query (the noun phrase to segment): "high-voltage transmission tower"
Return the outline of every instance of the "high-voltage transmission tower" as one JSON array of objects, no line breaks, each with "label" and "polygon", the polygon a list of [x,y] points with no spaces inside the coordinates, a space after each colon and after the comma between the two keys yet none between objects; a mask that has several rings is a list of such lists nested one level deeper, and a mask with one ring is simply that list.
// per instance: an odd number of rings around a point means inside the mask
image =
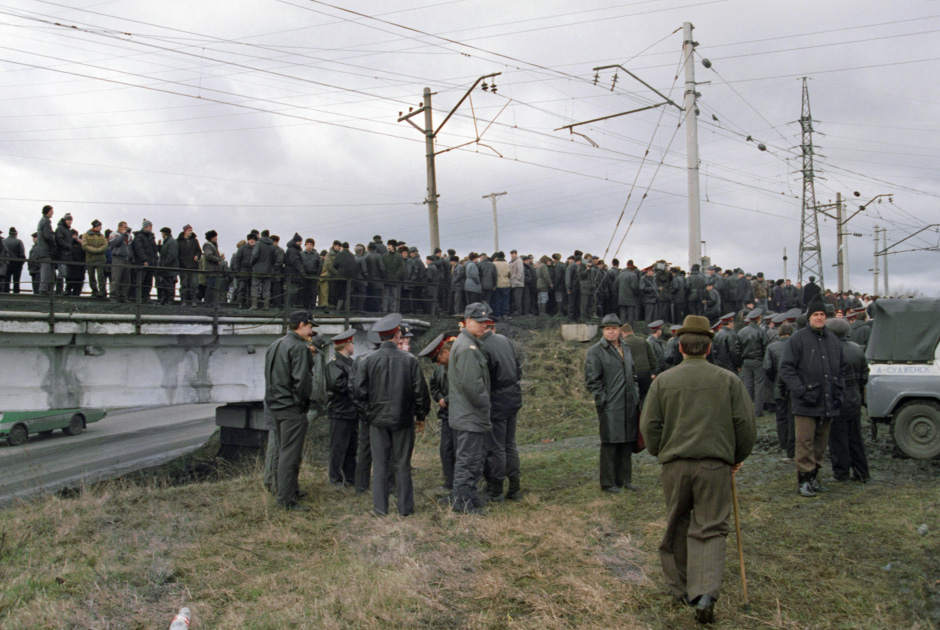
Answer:
[{"label": "high-voltage transmission tower", "polygon": [[798,279],[802,284],[804,276],[815,276],[820,287],[824,286],[822,261],[814,183],[814,151],[812,139],[813,124],[806,77],[804,77],[802,91],[802,107],[800,121],[802,132],[802,172],[803,180],[802,213],[799,258]]}]

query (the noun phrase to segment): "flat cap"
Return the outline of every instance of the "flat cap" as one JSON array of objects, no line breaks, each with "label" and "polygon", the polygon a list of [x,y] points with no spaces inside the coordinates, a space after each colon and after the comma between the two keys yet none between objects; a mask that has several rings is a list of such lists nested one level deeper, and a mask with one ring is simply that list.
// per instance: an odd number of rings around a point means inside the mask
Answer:
[{"label": "flat cap", "polygon": [[305,323],[313,323],[313,319],[311,315],[308,311],[298,310],[290,313],[288,317],[288,323],[291,325],[295,325]]},{"label": "flat cap", "polygon": [[621,327],[621,322],[618,316],[614,314],[608,314],[604,316],[601,324],[602,328],[611,327]]},{"label": "flat cap", "polygon": [[467,306],[464,313],[465,318],[484,323],[493,320],[490,314],[490,310],[485,303],[476,302]]}]

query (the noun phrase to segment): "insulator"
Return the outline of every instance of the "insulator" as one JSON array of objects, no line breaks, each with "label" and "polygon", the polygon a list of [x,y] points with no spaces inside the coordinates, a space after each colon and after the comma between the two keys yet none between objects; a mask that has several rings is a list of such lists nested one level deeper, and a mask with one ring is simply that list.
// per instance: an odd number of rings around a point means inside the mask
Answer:
[{"label": "insulator", "polygon": [[595,87],[598,83],[599,79],[599,73],[597,72],[595,72],[594,79],[593,83]]},{"label": "insulator", "polygon": [[766,151],[767,147],[763,143],[759,143],[757,146],[757,148],[761,151]]},{"label": "insulator", "polygon": [[488,91],[489,87],[487,83],[484,81],[481,86],[483,91]]},{"label": "insulator", "polygon": [[497,87],[496,85],[492,85],[490,90],[492,94],[497,92]]},{"label": "insulator", "polygon": [[703,58],[702,61],[703,66],[707,69],[709,69],[713,66],[710,60],[706,58]]}]

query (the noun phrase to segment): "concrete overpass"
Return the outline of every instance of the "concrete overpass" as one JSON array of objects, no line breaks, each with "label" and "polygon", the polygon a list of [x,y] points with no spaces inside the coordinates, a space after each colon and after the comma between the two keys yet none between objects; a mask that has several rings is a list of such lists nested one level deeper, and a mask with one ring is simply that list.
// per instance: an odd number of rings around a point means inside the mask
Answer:
[{"label": "concrete overpass", "polygon": [[[221,426],[250,431],[241,437],[234,431],[223,440],[238,445],[255,446],[258,438],[249,432],[265,428],[259,410],[264,391],[263,361],[265,349],[286,331],[285,314],[257,315],[182,314],[169,308],[160,313],[48,312],[0,309],[0,411],[23,411],[61,408],[167,406],[200,403],[230,403],[218,410],[217,421]],[[354,338],[358,351],[368,349],[367,332],[379,317],[359,316],[316,316],[319,333],[329,336],[352,326],[359,330]],[[427,330],[429,322],[405,318],[416,330]]]}]

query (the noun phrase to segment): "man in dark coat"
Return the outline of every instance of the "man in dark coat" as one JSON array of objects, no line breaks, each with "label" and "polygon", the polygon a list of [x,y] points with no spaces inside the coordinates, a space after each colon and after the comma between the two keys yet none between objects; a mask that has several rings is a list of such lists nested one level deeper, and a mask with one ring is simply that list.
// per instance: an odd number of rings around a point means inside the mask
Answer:
[{"label": "man in dark coat", "polygon": [[776,429],[780,448],[785,452],[784,462],[793,464],[795,452],[795,435],[793,415],[790,408],[789,394],[783,381],[780,377],[779,366],[785,344],[787,344],[794,331],[794,326],[784,322],[779,328],[777,338],[769,344],[764,357],[763,366],[766,377],[773,383],[774,407],[776,418]]},{"label": "man in dark coat", "polygon": [[328,479],[330,484],[340,487],[353,485],[356,466],[356,455],[358,439],[358,418],[357,409],[351,387],[354,345],[352,340],[356,329],[348,329],[333,338],[334,356],[327,365],[326,374],[326,384],[329,395],[328,414],[330,423]]},{"label": "man in dark coat", "polygon": [[[489,500],[501,501],[504,497],[510,500],[518,500],[522,497],[520,482],[521,477],[520,460],[516,439],[517,415],[522,406],[522,392],[521,388],[522,364],[518,354],[508,338],[495,332],[495,325],[492,320],[486,323],[486,331],[480,339],[490,375],[490,411],[492,426],[485,439],[486,459],[484,470]],[[508,491],[503,495],[504,479],[509,479]]]},{"label": "man in dark coat", "polygon": [[160,229],[162,237],[159,253],[159,264],[160,268],[158,278],[158,300],[160,304],[173,304],[175,297],[175,290],[177,279],[177,272],[175,268],[179,268],[179,250],[178,241],[172,235],[172,231],[168,226]]},{"label": "man in dark coat", "polygon": [[648,323],[657,319],[656,309],[658,290],[653,268],[649,268],[640,279],[640,294],[643,304],[643,320]]},{"label": "man in dark coat", "polygon": [[42,217],[38,223],[37,232],[38,236],[37,241],[38,246],[37,257],[40,262],[40,294],[47,295],[54,289],[55,277],[55,270],[52,261],[56,259],[57,251],[55,236],[51,221],[54,213],[54,208],[50,205],[45,205],[42,210]]},{"label": "man in dark coat", "polygon": [[796,332],[785,345],[780,364],[780,375],[789,390],[796,435],[795,456],[798,475],[798,491],[801,496],[812,497],[822,489],[817,477],[828,442],[831,420],[838,415],[845,393],[846,364],[840,341],[825,326],[827,317],[825,304],[818,294],[807,305],[808,326]]},{"label": "man in dark coat", "polygon": [[821,289],[815,282],[816,278],[813,276],[809,276],[809,282],[802,288],[802,303],[808,306],[813,297],[821,295]]},{"label": "man in dark coat", "polygon": [[652,346],[642,338],[635,334],[632,326],[628,323],[623,323],[621,327],[621,341],[631,352],[634,362],[634,373],[638,388],[639,399],[638,403],[641,409],[647,393],[652,382],[653,372],[656,367],[657,360]]},{"label": "man in dark coat", "polygon": [[576,255],[571,263],[567,265],[565,276],[565,283],[567,298],[567,323],[575,323],[578,321],[578,315],[580,311],[580,272],[582,268],[582,263],[580,254]]},{"label": "man in dark coat", "polygon": [[52,258],[61,262],[57,266],[57,271],[56,292],[60,294],[64,291],[65,281],[68,274],[68,264],[71,260],[73,240],[71,232],[71,227],[73,219],[71,213],[66,213],[60,220],[55,228],[54,237],[54,252]]},{"label": "man in dark coat", "polygon": [[268,230],[264,230],[252,249],[250,259],[250,266],[252,274],[251,283],[250,309],[259,309],[259,302],[262,309],[269,310],[271,297],[272,276],[277,256],[277,252]]},{"label": "man in dark coat", "polygon": [[709,278],[706,282],[705,290],[703,291],[702,310],[698,313],[692,313],[703,315],[713,324],[718,321],[721,311],[721,299],[718,290],[714,288],[715,279]]},{"label": "man in dark coat", "polygon": [[424,431],[424,421],[430,409],[428,388],[416,357],[397,348],[401,337],[401,314],[393,313],[375,323],[373,327],[382,343],[377,350],[364,358],[354,371],[354,393],[369,425],[373,469],[372,494],[374,515],[381,516],[388,514],[389,470],[395,470],[397,478],[397,506],[400,515],[406,516],[414,512],[414,503],[411,462],[416,433]]},{"label": "man in dark coat", "polygon": [[304,241],[303,262],[304,278],[301,296],[304,308],[313,309],[317,302],[317,293],[318,283],[316,279],[320,274],[322,267],[322,260],[319,253],[316,249],[316,244],[314,238],[308,238]]},{"label": "man in dark coat", "polygon": [[444,480],[443,489],[450,493],[453,489],[455,458],[455,446],[452,431],[449,424],[449,390],[448,363],[452,346],[460,331],[447,331],[439,335],[416,356],[429,358],[434,364],[434,369],[429,384],[429,392],[432,400],[437,406],[437,415],[440,422],[440,441],[439,452]]},{"label": "man in dark coat", "polygon": [[10,227],[7,238],[3,239],[3,244],[10,258],[7,262],[7,267],[6,272],[2,280],[3,292],[20,293],[20,281],[22,269],[26,259],[26,253],[24,244],[18,237],[18,233],[16,227]]},{"label": "man in dark coat", "polygon": [[[687,297],[690,313],[696,315],[704,315],[704,302],[706,299],[706,279],[701,273],[699,264],[693,264],[689,275],[686,282],[688,293]],[[715,321],[710,318],[710,323]]]},{"label": "man in dark coat", "polygon": [[840,408],[839,415],[832,420],[829,438],[830,457],[835,481],[843,482],[853,479],[866,484],[870,478],[867,458],[861,432],[861,409],[864,389],[867,383],[869,368],[863,351],[859,345],[849,340],[849,323],[844,319],[833,319],[826,322],[827,329],[840,339],[846,364],[845,387],[845,397]]},{"label": "man in dark coat", "polygon": [[[347,288],[351,291],[354,283],[350,282],[358,276],[358,265],[354,255],[352,253],[348,242],[342,242],[333,259],[333,266],[337,277],[343,279],[331,283],[331,296],[335,291],[337,308],[342,311],[347,306],[346,302],[349,298]],[[347,280],[350,281],[347,285]]]},{"label": "man in dark coat", "polygon": [[482,290],[482,301],[492,307],[493,305],[493,293],[496,287],[497,277],[497,273],[495,265],[485,254],[480,254],[477,264],[480,272],[480,279]]},{"label": "man in dark coat", "polygon": [[623,488],[636,489],[632,481],[632,458],[633,448],[637,440],[638,424],[639,393],[634,374],[634,361],[629,348],[621,342],[620,319],[611,313],[602,319],[603,339],[589,349],[584,363],[585,385],[594,398],[598,416],[601,442],[600,459],[600,486],[604,492],[621,493]]},{"label": "man in dark coat", "polygon": [[191,225],[186,224],[177,240],[179,252],[179,267],[187,271],[180,272],[180,296],[182,304],[194,306],[198,297],[198,279],[199,261],[202,255],[202,249]]},{"label": "man in dark coat", "polygon": [[668,586],[677,601],[695,606],[695,617],[699,623],[712,623],[715,619],[714,605],[719,596],[726,553],[726,540],[732,503],[732,478],[752,450],[757,433],[753,408],[741,381],[737,377],[706,362],[712,333],[705,317],[688,316],[679,331],[680,350],[684,358],[680,365],[657,377],[652,386],[643,409],[641,425],[647,449],[662,465],[662,480],[667,516],[666,529],[659,548],[661,562]]},{"label": "man in dark coat", "polygon": [[714,338],[710,355],[714,364],[737,374],[742,364],[740,343],[737,335],[733,330],[734,313],[729,313],[720,318],[721,327]]},{"label": "man in dark coat", "polygon": [[637,317],[638,307],[640,303],[639,298],[639,284],[640,280],[636,269],[633,265],[632,260],[628,262],[627,266],[617,277],[615,285],[616,290],[617,302],[620,318],[623,323],[628,324],[632,327]]},{"label": "man in dark coat", "polygon": [[299,305],[301,301],[298,297],[303,286],[304,273],[303,260],[303,254],[300,246],[304,239],[297,232],[288,243],[285,251],[284,260],[285,289],[288,308]]},{"label": "man in dark coat", "polygon": [[740,375],[755,407],[755,412],[758,417],[763,414],[765,380],[763,368],[763,361],[768,343],[767,334],[760,326],[762,309],[756,308],[749,313],[746,318],[747,324],[738,334],[741,350],[742,365]]},{"label": "man in dark coat", "polygon": [[235,274],[235,287],[234,302],[242,309],[248,308],[251,292],[252,280],[251,276],[252,268],[252,251],[258,240],[258,232],[252,231],[246,236],[245,243],[239,247],[230,262],[231,271]]},{"label": "man in dark coat", "polygon": [[150,302],[150,293],[153,283],[154,271],[158,263],[158,250],[153,232],[153,223],[144,218],[141,230],[135,232],[131,245],[133,260],[137,267],[136,274],[136,280],[133,284],[139,292],[140,300],[145,303]]},{"label": "man in dark coat", "polygon": [[490,377],[486,356],[481,347],[480,339],[486,331],[485,325],[490,319],[489,310],[481,303],[472,303],[465,310],[465,327],[454,342],[448,363],[449,387],[449,423],[454,434],[455,448],[454,484],[451,499],[454,512],[481,514],[484,503],[477,493],[477,485],[484,472],[486,434],[492,429],[490,389]]},{"label": "man in dark coat", "polygon": [[290,314],[288,322],[290,331],[270,346],[265,354],[265,403],[274,417],[274,438],[278,444],[277,485],[277,506],[287,510],[310,511],[307,507],[298,503],[298,478],[302,455],[303,445],[308,423],[306,417],[313,388],[312,377],[312,354],[306,343],[312,338],[314,325],[308,312],[296,311]]}]

